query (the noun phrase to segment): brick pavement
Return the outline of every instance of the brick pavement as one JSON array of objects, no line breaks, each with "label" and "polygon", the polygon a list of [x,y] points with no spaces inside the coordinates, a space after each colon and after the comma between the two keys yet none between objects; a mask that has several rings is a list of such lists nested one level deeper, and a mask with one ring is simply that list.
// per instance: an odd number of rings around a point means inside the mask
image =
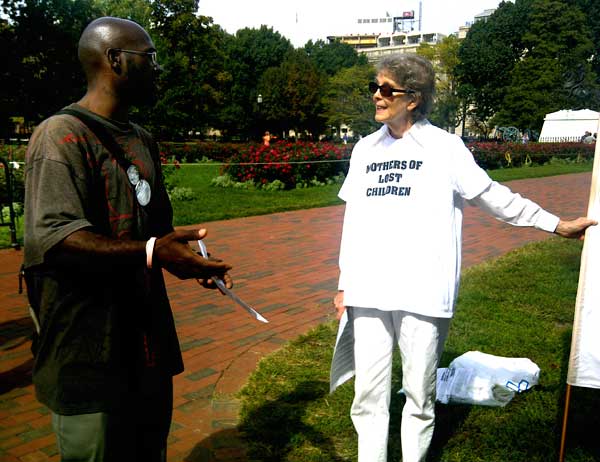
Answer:
[{"label": "brick pavement", "polygon": [[[343,211],[343,206],[330,207],[207,223],[209,234],[206,241],[210,251],[232,263],[237,293],[252,304],[272,322],[267,325],[253,321],[226,298],[202,289],[193,281],[180,281],[167,274],[167,285],[174,311],[186,368],[185,372],[175,378],[175,396],[173,422],[169,443],[169,461],[203,462],[208,461],[245,461],[243,444],[235,429],[238,407],[235,395],[261,358],[316,325],[332,318],[331,300],[336,288],[338,243]],[[21,251],[0,250],[0,462],[57,461],[55,441],[51,432],[48,412],[35,400],[31,384],[31,358],[28,335],[32,327],[28,317],[24,295],[18,295],[16,274],[21,261]],[[529,228],[518,230],[492,219],[472,206],[465,209],[463,266],[469,266],[497,256],[531,241],[547,238],[547,234]],[[511,188],[565,218],[573,218],[586,213],[591,173],[510,182]]]}]

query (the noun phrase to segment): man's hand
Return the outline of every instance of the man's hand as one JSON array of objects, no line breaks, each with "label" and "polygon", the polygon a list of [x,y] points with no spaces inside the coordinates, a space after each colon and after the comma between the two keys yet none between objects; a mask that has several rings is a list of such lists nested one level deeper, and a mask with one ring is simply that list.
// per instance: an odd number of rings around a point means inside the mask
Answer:
[{"label": "man's hand", "polygon": [[567,238],[575,238],[583,240],[586,229],[590,226],[594,226],[599,223],[586,217],[581,217],[574,220],[568,221],[560,220],[555,231],[554,232],[560,236]]},{"label": "man's hand", "polygon": [[206,259],[199,255],[190,247],[189,242],[204,238],[207,233],[205,229],[198,230],[174,231],[156,240],[154,249],[153,260],[156,264],[162,267],[180,279],[187,279],[194,278],[198,279],[200,284],[206,287],[214,288],[215,285],[211,278],[216,277],[223,280],[228,288],[232,288],[232,279],[227,273],[231,268],[231,266],[219,260],[211,258]]},{"label": "man's hand", "polygon": [[338,291],[333,301],[336,312],[336,320],[340,320],[342,316],[346,309],[346,308],[344,304],[344,291]]}]

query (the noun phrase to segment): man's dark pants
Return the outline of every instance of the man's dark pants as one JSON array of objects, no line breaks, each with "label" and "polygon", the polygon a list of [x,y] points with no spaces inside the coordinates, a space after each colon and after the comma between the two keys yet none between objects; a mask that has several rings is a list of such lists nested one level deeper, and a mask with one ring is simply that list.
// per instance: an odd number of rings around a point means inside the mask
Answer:
[{"label": "man's dark pants", "polygon": [[166,446],[172,415],[173,395],[172,378],[168,377],[151,390],[133,394],[127,402],[127,408],[120,412],[84,414],[67,416],[52,413],[52,424],[57,437],[57,441],[62,462],[112,462],[117,461],[140,462],[166,462]]}]

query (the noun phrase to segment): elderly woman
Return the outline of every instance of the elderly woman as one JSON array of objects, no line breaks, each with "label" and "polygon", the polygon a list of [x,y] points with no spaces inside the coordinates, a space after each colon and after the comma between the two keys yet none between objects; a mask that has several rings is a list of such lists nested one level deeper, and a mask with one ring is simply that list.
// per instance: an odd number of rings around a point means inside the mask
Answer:
[{"label": "elderly woman", "polygon": [[375,81],[368,84],[375,106],[375,119],[383,124],[379,130],[358,142],[353,151],[348,175],[339,193],[346,204],[339,261],[340,268],[339,291],[334,301],[341,322],[332,367],[332,390],[355,373],[355,395],[351,410],[351,416],[358,435],[358,462],[386,461],[391,386],[392,352],[396,341],[401,352],[403,389],[406,399],[402,415],[401,439],[403,462],[416,462],[425,460],[433,432],[436,377],[436,371],[453,312],[461,266],[461,232],[464,201],[479,205],[498,219],[517,226],[531,226],[566,237],[580,237],[594,221],[584,218],[565,222],[491,179],[474,161],[470,152],[459,138],[432,125],[426,119],[433,105],[435,75],[431,63],[417,55],[397,54],[385,58],[379,63]]}]

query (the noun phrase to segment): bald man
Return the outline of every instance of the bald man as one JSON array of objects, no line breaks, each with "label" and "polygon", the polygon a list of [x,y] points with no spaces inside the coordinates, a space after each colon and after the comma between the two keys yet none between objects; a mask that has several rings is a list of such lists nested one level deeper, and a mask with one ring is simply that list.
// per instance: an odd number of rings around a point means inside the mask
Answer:
[{"label": "bald man", "polygon": [[229,287],[228,264],[202,258],[191,249],[187,241],[205,237],[207,230],[173,231],[172,209],[163,183],[157,146],[148,132],[128,120],[129,106],[154,102],[156,90],[155,83],[159,68],[154,44],[146,31],[135,22],[106,16],[90,23],[80,38],[78,55],[87,80],[87,91],[81,100],[41,123],[32,136],[27,151],[25,221],[25,268],[29,301],[41,327],[33,347],[35,358],[33,377],[37,398],[50,408],[62,461],[165,461],[167,439],[172,413],[172,376],[183,371],[182,358],[162,274],[162,267],[180,278],[197,278],[204,287],[212,287],[210,277],[224,278]]}]

